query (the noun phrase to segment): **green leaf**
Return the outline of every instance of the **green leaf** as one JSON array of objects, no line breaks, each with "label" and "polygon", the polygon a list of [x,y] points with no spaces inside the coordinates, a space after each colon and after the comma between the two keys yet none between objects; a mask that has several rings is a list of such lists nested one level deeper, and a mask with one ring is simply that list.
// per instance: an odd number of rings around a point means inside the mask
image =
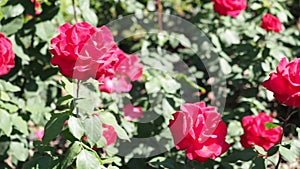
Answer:
[{"label": "green leaf", "polygon": [[222,42],[224,42],[226,46],[229,46],[233,44],[239,44],[240,42],[239,34],[237,32],[230,30],[226,29],[228,30],[225,30],[225,32],[220,34],[220,38]]},{"label": "green leaf", "polygon": [[254,162],[254,167],[253,165],[252,169],[262,169],[266,168],[265,165],[265,159],[264,159],[260,157],[256,158]]},{"label": "green leaf", "polygon": [[44,156],[35,157],[29,161],[24,164],[22,168],[23,169],[53,169],[53,163],[55,163],[55,162],[49,155],[45,154]]},{"label": "green leaf", "polygon": [[13,116],[12,118],[12,122],[16,129],[23,133],[23,134],[28,135],[29,133],[28,134],[28,129],[27,122],[20,117],[18,116]]},{"label": "green leaf", "polygon": [[264,124],[267,130],[278,127],[279,125],[280,127],[280,125],[273,122],[267,122]]},{"label": "green leaf", "polygon": [[220,60],[220,67],[222,71],[225,75],[230,74],[232,71],[232,69],[230,65],[225,59],[221,58],[219,58]]},{"label": "green leaf", "polygon": [[24,10],[24,7],[20,4],[18,4],[14,6],[8,5],[10,6],[6,6],[2,8],[2,12],[4,13],[4,17],[7,19],[8,18],[12,18],[18,16],[22,14]]},{"label": "green leaf", "polygon": [[167,78],[162,78],[161,81],[161,85],[164,90],[168,93],[176,93],[177,90],[180,89],[181,86],[180,83],[179,83],[175,80],[169,76],[165,77]]},{"label": "green leaf", "polygon": [[74,137],[80,140],[84,133],[84,128],[82,123],[80,119],[72,116],[72,117],[69,118],[68,123],[69,128],[71,133],[72,133]]},{"label": "green leaf", "polygon": [[16,39],[15,35],[12,35],[11,38],[12,40],[13,50],[18,57],[22,59],[23,64],[28,64],[30,60],[29,56],[25,54],[22,48],[22,46],[21,48],[18,44],[17,46]]},{"label": "green leaf", "polygon": [[261,147],[257,145],[254,145],[254,149],[260,154],[261,154],[265,155],[266,153],[266,151]]},{"label": "green leaf", "polygon": [[145,83],[145,87],[148,94],[152,93],[156,93],[157,92],[161,89],[161,85],[160,81],[156,78],[154,78]]},{"label": "green leaf", "polygon": [[67,96],[60,97],[57,102],[56,104],[57,106],[61,106],[66,105],[72,102],[73,97],[70,95],[65,95]]},{"label": "green leaf", "polygon": [[0,148],[1,152],[0,150],[0,156],[2,156],[6,154],[10,144],[10,141],[8,137],[0,137]]},{"label": "green leaf", "polygon": [[1,30],[4,34],[9,35],[16,33],[17,31],[23,27],[23,16],[18,16],[20,17],[15,18],[11,21],[2,26]]},{"label": "green leaf", "polygon": [[118,137],[122,139],[130,141],[128,140],[130,140],[128,135],[124,129],[119,125],[114,115],[110,113],[106,112],[101,112],[101,115],[99,116],[102,122],[102,123],[113,126],[115,130],[117,133]]},{"label": "green leaf", "polygon": [[61,163],[61,167],[59,168],[66,168],[71,165],[72,165],[73,162],[81,151],[82,149],[81,144],[80,146],[80,142],[76,141],[75,141],[73,145],[69,148],[65,155],[65,156],[62,162]]},{"label": "green leaf", "polygon": [[100,162],[93,152],[91,152],[87,150],[82,150],[78,156],[76,162],[77,169],[100,169],[101,167]]},{"label": "green leaf", "polygon": [[190,41],[185,35],[181,34],[177,36],[176,37],[181,44],[185,47],[190,48],[191,46],[191,42]]},{"label": "green leaf", "polygon": [[100,139],[102,137],[102,133],[103,129],[102,124],[100,120],[97,116],[92,116],[84,120],[83,125],[85,130],[85,134],[87,137],[88,141],[92,146],[96,144]]},{"label": "green leaf", "polygon": [[10,135],[12,131],[12,123],[11,118],[9,113],[8,113],[4,110],[0,109],[0,128],[4,133],[5,134],[8,136],[10,136]]},{"label": "green leaf", "polygon": [[20,91],[20,88],[19,87],[14,85],[9,82],[3,81],[5,80],[0,80],[0,90],[3,91],[12,92],[16,92]]},{"label": "green leaf", "polygon": [[97,15],[95,14],[94,10],[90,9],[86,9],[82,14],[83,18],[88,22],[95,26],[97,25],[98,21]]},{"label": "green leaf", "polygon": [[272,156],[277,153],[279,149],[279,145],[275,145],[269,149],[267,153],[268,156]]},{"label": "green leaf", "polygon": [[285,147],[281,146],[279,147],[279,151],[283,158],[288,161],[292,163],[295,162],[296,162],[297,156],[295,153]]},{"label": "green leaf", "polygon": [[36,27],[36,35],[42,39],[42,40],[47,41],[51,39],[56,32],[56,28],[53,23],[49,21],[44,21],[46,22],[42,22],[35,25]]},{"label": "green leaf", "polygon": [[0,0],[0,6],[4,6],[8,1],[9,0]]},{"label": "green leaf", "polygon": [[29,152],[27,148],[25,148],[24,144],[19,142],[11,142],[9,151],[14,157],[20,161],[24,161],[28,158],[29,154]]},{"label": "green leaf", "polygon": [[43,139],[43,143],[45,144],[49,143],[52,139],[56,138],[56,137],[61,131],[64,125],[64,122],[68,119],[69,115],[66,113],[60,113],[58,114],[53,114],[51,118],[47,123],[45,127],[45,131]]}]

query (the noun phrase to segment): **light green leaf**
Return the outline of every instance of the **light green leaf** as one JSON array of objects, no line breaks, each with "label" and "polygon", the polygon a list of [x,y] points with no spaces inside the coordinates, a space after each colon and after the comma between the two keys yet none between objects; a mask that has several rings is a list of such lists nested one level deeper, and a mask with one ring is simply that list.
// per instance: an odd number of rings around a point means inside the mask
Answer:
[{"label": "light green leaf", "polygon": [[77,169],[100,169],[101,167],[99,160],[97,158],[94,153],[87,150],[82,150],[78,156],[76,162]]},{"label": "light green leaf", "polygon": [[11,21],[2,26],[1,30],[4,34],[9,35],[16,33],[18,30],[22,28],[23,24],[23,16],[18,16],[20,17],[15,18]]},{"label": "light green leaf", "polygon": [[231,73],[232,71],[232,69],[230,65],[225,59],[221,58],[219,58],[220,60],[220,65],[222,72],[226,75]]},{"label": "light green leaf", "polygon": [[8,113],[4,110],[0,109],[0,128],[4,133],[5,134],[8,136],[10,136],[10,135],[12,131],[12,123],[11,118],[9,113]]},{"label": "light green leaf", "polygon": [[29,152],[27,148],[25,148],[24,144],[19,142],[11,142],[9,151],[14,157],[20,161],[24,161],[28,158]]},{"label": "light green leaf", "polygon": [[72,133],[74,137],[80,140],[84,133],[84,129],[82,123],[80,119],[72,116],[72,117],[69,118],[68,123],[69,128],[71,133]]},{"label": "light green leaf", "polygon": [[23,133],[23,134],[28,135],[29,133],[28,134],[28,129],[27,122],[24,120],[19,116],[12,116],[12,122],[16,129]]},{"label": "light green leaf", "polygon": [[279,151],[283,158],[288,161],[292,163],[295,162],[296,162],[297,156],[295,153],[288,149],[282,146],[280,146],[279,149]]},{"label": "light green leaf", "polygon": [[92,146],[96,144],[101,138],[102,137],[102,133],[103,129],[101,121],[98,116],[91,116],[83,121],[83,125],[85,130],[85,134],[87,137],[88,141]]},{"label": "light green leaf", "polygon": [[8,18],[12,18],[17,16],[23,13],[24,9],[24,7],[20,4],[18,4],[14,6],[8,5],[10,6],[6,6],[2,8],[2,12],[4,13],[4,17],[7,19]]},{"label": "light green leaf", "polygon": [[56,28],[52,22],[50,21],[44,21],[46,22],[42,22],[35,25],[36,27],[36,35],[41,38],[41,39],[45,41],[49,41],[49,39],[51,39],[56,32]]}]

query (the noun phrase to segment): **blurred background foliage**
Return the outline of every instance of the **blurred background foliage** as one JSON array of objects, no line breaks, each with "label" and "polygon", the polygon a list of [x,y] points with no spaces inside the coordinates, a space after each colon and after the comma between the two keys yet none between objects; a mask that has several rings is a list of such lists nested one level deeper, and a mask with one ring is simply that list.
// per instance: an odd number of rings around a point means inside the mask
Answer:
[{"label": "blurred background foliage", "polygon": [[[222,106],[222,103],[215,102],[217,96],[212,91],[211,82],[217,80],[210,76],[207,70],[212,73],[221,71],[226,77],[226,99],[225,108],[222,117],[228,126],[228,139],[232,146],[228,152],[220,158],[203,163],[186,160],[184,152],[173,149],[149,158],[136,159],[132,158],[137,153],[151,151],[146,147],[132,150],[124,157],[115,156],[117,149],[113,146],[101,150],[99,157],[105,167],[110,169],[123,168],[212,168],[259,168],[270,166],[275,163],[273,154],[267,158],[258,157],[256,152],[252,150],[244,150],[239,142],[239,136],[244,133],[240,124],[242,117],[263,111],[271,114],[278,119],[285,117],[286,107],[277,103],[270,92],[264,89],[261,84],[276,67],[281,57],[286,56],[291,59],[300,55],[300,21],[299,17],[300,0],[248,0],[248,9],[235,19],[228,16],[220,16],[213,11],[213,3],[209,0],[161,0],[162,11],[159,11],[159,2],[154,0],[75,0],[75,10],[79,21],[86,21],[96,26],[109,25],[111,21],[122,18],[129,14],[130,21],[120,33],[119,28],[111,28],[116,37],[125,37],[135,31],[135,35],[119,41],[119,47],[128,53],[137,53],[145,66],[142,80],[133,83],[133,89],[130,93],[116,94],[96,93],[99,111],[106,111],[108,117],[114,116],[116,123],[121,129],[116,133],[123,139],[128,137],[147,138],[161,133],[167,126],[172,114],[185,102],[204,101],[210,104]],[[11,72],[0,79],[0,168],[63,168],[69,166],[73,169],[76,165],[74,160],[79,153],[84,151],[67,127],[63,127],[63,122],[71,116],[72,108],[71,91],[75,84],[58,73],[58,69],[50,65],[51,55],[48,50],[51,38],[57,34],[56,29],[65,22],[74,23],[74,9],[72,5],[72,0],[39,0],[41,13],[36,15],[34,5],[30,0],[1,0],[0,4],[1,14],[0,31],[11,39],[16,55],[16,66]],[[160,12],[181,17],[196,26],[208,39],[212,45],[210,50],[219,56],[219,62],[213,62],[209,65],[205,65],[201,60],[202,52],[188,35],[177,33],[169,33],[163,29],[169,27],[162,21],[163,26],[161,32],[157,23],[156,33],[143,35],[138,33],[147,30],[138,20],[145,21],[153,16],[154,12]],[[300,143],[297,139],[300,115],[296,113],[291,120],[293,124],[285,135],[288,153],[283,153],[288,165],[297,165],[297,160],[300,153]],[[121,108],[128,101],[137,106],[142,107],[145,117],[155,114],[157,118],[146,123],[125,122]],[[266,12],[276,15],[284,24],[284,31],[278,34],[265,32],[260,26],[261,18]],[[49,120],[57,125],[49,128],[57,133],[53,136],[45,133],[51,144],[44,144],[36,140],[34,133],[39,128],[43,128]],[[77,161],[81,166],[92,165],[96,156],[88,153],[96,151],[89,149],[85,156],[90,157],[90,162]],[[194,92],[186,96],[179,90],[185,86],[192,88]],[[184,70],[188,73],[184,74],[176,69],[178,61],[185,63]],[[164,149],[169,149],[173,143],[165,134],[159,136],[167,140]],[[93,108],[84,109],[89,103],[82,101],[81,110],[90,113]],[[160,66],[163,70],[153,69],[153,65]],[[67,117],[58,112],[68,112]]]}]

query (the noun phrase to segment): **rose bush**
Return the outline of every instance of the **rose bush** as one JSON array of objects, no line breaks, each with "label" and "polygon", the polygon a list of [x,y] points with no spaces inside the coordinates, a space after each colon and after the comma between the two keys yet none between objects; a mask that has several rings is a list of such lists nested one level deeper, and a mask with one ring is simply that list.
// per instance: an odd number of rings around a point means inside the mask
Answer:
[{"label": "rose bush", "polygon": [[176,112],[173,116],[174,116],[174,120],[171,120],[169,126],[173,135],[177,150],[186,150],[186,155],[188,159],[192,160],[196,160],[202,162],[207,161],[209,158],[214,159],[218,157],[222,154],[227,151],[230,145],[225,141],[225,137],[227,133],[227,128],[225,123],[221,119],[221,117],[214,107],[206,107],[204,102],[193,103],[193,104],[188,103],[181,105],[181,111]]},{"label": "rose bush", "polygon": [[[300,7],[298,1],[268,0],[257,1],[253,0],[162,1],[158,0],[139,1],[91,0],[43,0],[9,1],[5,0],[0,2],[0,29],[5,37],[1,43],[0,70],[7,72],[0,77],[0,168],[92,168],[110,169],[125,168],[164,168],[168,169],[189,168],[298,168],[300,147],[299,141],[298,76],[298,62],[300,42],[298,24]],[[285,56],[285,60],[279,61]]]}]

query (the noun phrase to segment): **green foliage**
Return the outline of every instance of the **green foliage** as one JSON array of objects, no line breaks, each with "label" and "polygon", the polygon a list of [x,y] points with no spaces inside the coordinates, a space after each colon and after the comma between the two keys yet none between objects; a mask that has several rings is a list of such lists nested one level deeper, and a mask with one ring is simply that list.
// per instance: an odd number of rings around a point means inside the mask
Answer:
[{"label": "green foliage", "polygon": [[[264,168],[277,162],[273,158],[280,154],[287,162],[295,162],[300,155],[299,135],[294,126],[287,128],[285,134],[293,135],[292,140],[274,146],[266,152],[256,144],[253,149],[244,149],[239,142],[242,134],[241,120],[244,116],[256,114],[262,111],[269,113],[277,112],[279,117],[286,117],[287,107],[278,105],[272,94],[262,87],[261,83],[275,70],[280,58],[285,55],[290,59],[300,55],[299,17],[299,4],[295,1],[269,0],[248,0],[248,9],[236,18],[221,16],[214,12],[212,2],[207,0],[185,1],[162,0],[163,12],[167,14],[173,14],[187,20],[203,33],[212,45],[196,44],[203,37],[190,37],[192,28],[171,27],[164,19],[162,31],[152,30],[150,18],[156,18],[152,12],[159,11],[155,0],[124,0],[120,1],[110,0],[75,0],[75,7],[72,6],[72,0],[35,0],[41,3],[41,14],[36,14],[33,3],[29,0],[0,0],[0,29],[12,42],[16,58],[15,68],[8,74],[0,78],[0,168],[9,168],[6,158],[14,168],[84,168],[105,168],[109,169],[124,168],[248,168]],[[98,91],[99,83],[94,81],[80,83],[81,92],[78,99],[76,94],[76,81],[62,76],[57,68],[50,65],[51,57],[49,51],[51,39],[56,35],[58,26],[63,24],[76,22],[75,15],[78,21],[86,21],[96,26],[109,25],[118,41],[118,46],[128,53],[136,53],[144,64],[143,77],[134,83],[132,91],[128,93],[117,93],[109,94]],[[223,105],[215,100],[212,83],[218,84],[219,79],[211,78],[212,75],[218,77],[220,72],[226,83],[226,89],[218,88],[220,95],[227,95],[224,113],[220,110],[223,120],[227,123],[228,129],[227,139],[232,147],[222,157],[203,163],[187,160],[183,151],[177,151],[174,147],[172,138],[165,131],[174,112],[185,102],[205,101],[211,105]],[[129,142],[134,138],[151,138],[162,144],[161,148],[165,151],[148,158],[134,159],[135,155],[153,153],[154,145],[139,145],[123,156],[117,156],[119,149],[115,148],[125,142]],[[275,15],[284,23],[285,30],[280,33],[267,32],[260,27],[262,17],[266,12]],[[131,122],[125,120],[122,108],[129,103],[142,107],[144,118]],[[116,144],[107,146],[103,134],[103,123],[113,126],[119,139]],[[42,143],[36,140],[35,131],[42,127],[45,131]],[[116,25],[110,22],[128,15],[128,22]],[[298,109],[289,121],[299,126]],[[265,123],[267,129],[278,127],[281,123]],[[217,55],[219,60],[211,60],[210,55]],[[169,33],[168,28],[177,30]],[[154,19],[156,29],[158,21]],[[99,149],[93,150],[94,145]],[[207,59],[209,63],[202,62]],[[124,39],[119,37],[129,37]],[[86,136],[87,140],[82,139]]]}]

